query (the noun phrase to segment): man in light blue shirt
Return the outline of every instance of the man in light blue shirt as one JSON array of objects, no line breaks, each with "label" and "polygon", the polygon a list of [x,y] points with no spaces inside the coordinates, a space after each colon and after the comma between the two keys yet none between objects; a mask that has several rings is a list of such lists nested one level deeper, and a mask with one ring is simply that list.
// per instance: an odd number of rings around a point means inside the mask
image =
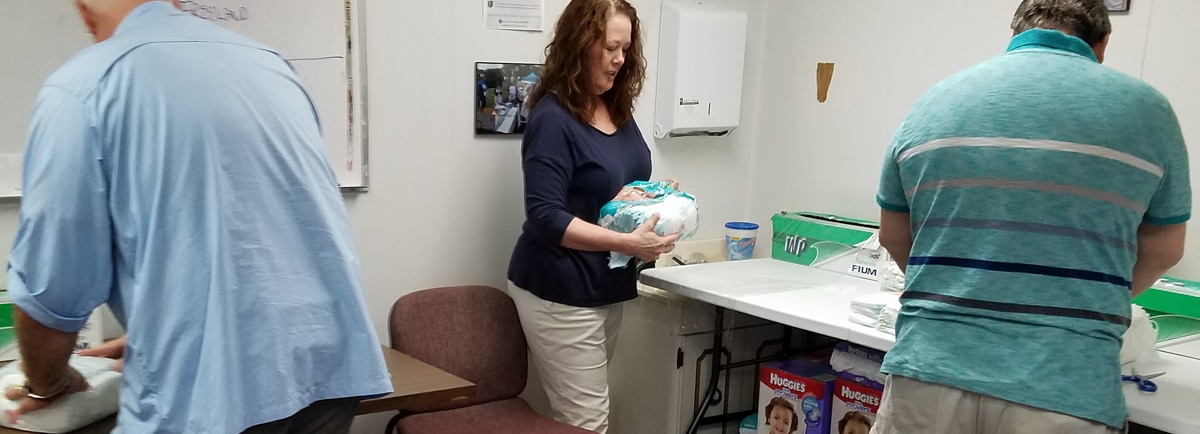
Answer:
[{"label": "man in light blue shirt", "polygon": [[[233,433],[251,431],[289,432],[346,432],[360,398],[390,393],[390,380],[363,299],[357,255],[335,179],[326,160],[313,104],[289,64],[269,48],[179,11],[169,2],[143,0],[75,0],[97,44],[76,55],[49,78],[39,94],[26,150],[20,222],[7,273],[28,384],[19,398],[24,411],[36,410],[87,385],[67,363],[77,333],[93,309],[107,301],[128,331],[117,433]],[[306,425],[313,415],[330,422],[325,428]]]}]

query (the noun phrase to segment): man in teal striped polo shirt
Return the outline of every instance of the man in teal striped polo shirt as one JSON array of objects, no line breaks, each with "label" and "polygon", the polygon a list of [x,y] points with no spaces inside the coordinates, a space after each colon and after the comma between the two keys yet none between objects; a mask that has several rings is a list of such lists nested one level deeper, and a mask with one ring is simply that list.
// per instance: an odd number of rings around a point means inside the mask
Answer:
[{"label": "man in teal striped polo shirt", "polygon": [[1147,288],[1182,257],[1185,223],[1190,217],[1191,197],[1186,150],[1178,122],[1167,100],[1144,82],[1100,65],[1111,28],[1103,0],[1024,0],[1012,20],[1014,34],[1007,53],[946,78],[917,101],[887,150],[877,201],[882,208],[880,239],[899,264],[907,264],[907,286],[897,328],[897,341],[882,367],[890,375],[874,433],[1118,433],[1126,418],[1118,358],[1122,337],[1130,322],[1130,298]]}]

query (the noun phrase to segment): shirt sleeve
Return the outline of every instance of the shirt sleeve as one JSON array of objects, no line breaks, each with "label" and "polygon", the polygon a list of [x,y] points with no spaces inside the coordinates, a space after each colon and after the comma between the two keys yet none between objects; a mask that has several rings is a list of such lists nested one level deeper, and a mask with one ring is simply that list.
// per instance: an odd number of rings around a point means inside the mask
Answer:
[{"label": "shirt sleeve", "polygon": [[530,224],[526,226],[536,238],[552,245],[560,245],[566,229],[574,218],[567,205],[568,190],[574,173],[574,164],[567,124],[571,119],[554,112],[545,112],[531,119],[524,136],[522,166],[524,177],[524,185],[526,217]]},{"label": "shirt sleeve", "polygon": [[[896,159],[900,141],[901,134],[897,133],[896,137],[888,147],[883,161],[876,201],[881,208],[889,211],[906,213],[910,210],[901,178],[899,167]],[[905,127],[901,126],[901,131]]]},{"label": "shirt sleeve", "polygon": [[1163,177],[1158,188],[1150,202],[1143,220],[1145,224],[1168,225],[1183,223],[1190,220],[1192,200],[1187,150],[1177,118],[1167,102],[1166,112],[1163,116],[1164,124],[1158,129],[1163,135],[1162,143],[1155,144],[1166,148],[1163,170]]},{"label": "shirt sleeve", "polygon": [[108,211],[106,179],[103,174],[96,130],[82,101],[64,89],[48,86],[41,91],[33,115],[29,137],[24,154],[23,189],[18,229],[8,264],[8,290],[15,305],[43,325],[66,332],[76,332],[81,328],[93,310],[109,298],[113,279],[111,222]]}]

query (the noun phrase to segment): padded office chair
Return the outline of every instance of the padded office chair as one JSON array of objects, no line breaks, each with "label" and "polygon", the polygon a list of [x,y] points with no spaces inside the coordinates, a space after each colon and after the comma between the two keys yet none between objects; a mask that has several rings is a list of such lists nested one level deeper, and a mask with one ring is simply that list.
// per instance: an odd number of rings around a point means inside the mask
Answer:
[{"label": "padded office chair", "polygon": [[527,347],[515,307],[508,295],[495,288],[487,286],[458,286],[422,290],[402,296],[393,305],[389,320],[391,347],[473,383],[477,386],[474,398],[414,409],[393,419],[399,434],[452,434],[475,433],[510,434],[584,434],[593,432],[561,423],[537,413],[519,396],[527,382]]}]

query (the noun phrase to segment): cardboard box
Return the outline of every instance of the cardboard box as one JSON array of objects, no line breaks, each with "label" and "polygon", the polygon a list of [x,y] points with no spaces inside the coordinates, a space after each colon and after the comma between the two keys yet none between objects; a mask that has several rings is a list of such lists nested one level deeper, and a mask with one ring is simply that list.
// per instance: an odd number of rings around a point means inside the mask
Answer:
[{"label": "cardboard box", "polygon": [[804,212],[783,212],[772,217],[771,258],[829,270],[877,281],[881,276],[880,269],[887,257],[887,252],[878,243],[878,223],[832,215]]},{"label": "cardboard box", "polygon": [[879,369],[885,356],[884,352],[843,341],[836,346],[833,361],[837,369],[845,369],[837,371],[832,402],[830,434],[868,434],[874,423],[882,398],[884,387]]},{"label": "cardboard box", "polygon": [[831,407],[831,423],[829,434],[868,434],[875,420],[883,394],[883,385],[861,377],[853,379],[840,375],[835,379],[833,399]]},{"label": "cardboard box", "polygon": [[1163,277],[1150,288],[1134,299],[1133,303],[1150,310],[1200,319],[1200,282],[1167,277]]},{"label": "cardboard box", "polygon": [[13,305],[6,290],[0,287],[0,362],[4,362],[14,360],[19,357],[19,352],[16,340],[13,318]]},{"label": "cardboard box", "polygon": [[830,426],[830,413],[835,376],[828,362],[828,353],[824,355],[812,355],[764,366],[760,373],[758,428],[758,434],[827,434]]}]

